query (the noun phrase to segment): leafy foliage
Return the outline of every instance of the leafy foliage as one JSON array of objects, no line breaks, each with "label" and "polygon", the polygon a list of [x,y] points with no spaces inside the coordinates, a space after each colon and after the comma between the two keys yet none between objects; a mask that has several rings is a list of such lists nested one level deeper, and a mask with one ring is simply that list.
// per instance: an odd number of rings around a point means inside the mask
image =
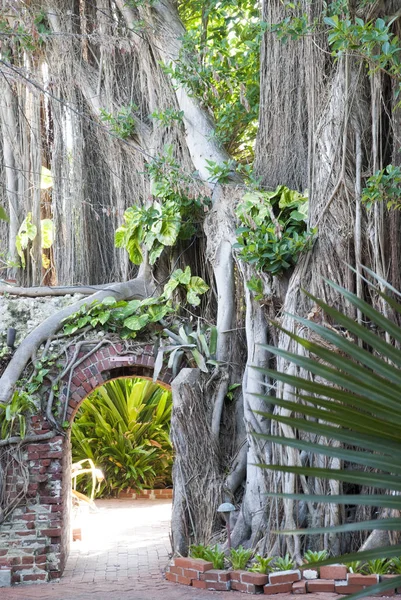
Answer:
[{"label": "leafy foliage", "polygon": [[249,571],[258,573],[265,574],[272,572],[273,568],[272,563],[275,559],[274,557],[264,557],[258,553],[254,558],[254,562]]},{"label": "leafy foliage", "polygon": [[391,560],[391,564],[390,569],[392,573],[401,575],[401,557],[393,557]]},{"label": "leafy foliage", "polygon": [[166,65],[165,69],[179,85],[186,87],[190,94],[196,96],[213,115],[216,123],[216,138],[237,159],[246,162],[252,159],[259,107],[259,63],[260,45],[263,28],[260,23],[260,5],[248,0],[225,0],[221,2],[192,0],[180,3],[179,12],[187,29],[178,61],[173,64]]},{"label": "leafy foliage", "polygon": [[366,186],[363,190],[362,201],[366,203],[367,208],[371,208],[374,203],[379,201],[386,202],[387,208],[401,208],[401,192],[400,188],[401,180],[401,168],[389,165],[385,168],[378,171],[372,176],[368,178]]},{"label": "leafy foliage", "polygon": [[348,563],[345,563],[345,565],[350,573],[362,573],[363,569],[363,565],[362,561],[352,561]]},{"label": "leafy foliage", "polygon": [[[321,338],[323,343],[314,342],[286,330],[286,334],[315,357],[313,358],[269,346],[270,351],[310,373],[308,379],[270,370],[264,370],[271,376],[296,388],[299,401],[267,398],[266,402],[285,408],[289,415],[294,412],[303,417],[275,415],[275,420],[301,431],[317,434],[318,439],[336,440],[345,445],[339,446],[269,435],[260,436],[269,441],[326,456],[332,456],[346,462],[347,469],[330,469],[299,466],[262,465],[268,469],[298,474],[303,476],[337,480],[384,491],[381,493],[327,496],[313,496],[297,494],[270,494],[276,496],[304,501],[369,506],[400,511],[401,471],[399,461],[401,454],[400,438],[401,422],[400,388],[401,384],[401,352],[398,346],[401,341],[401,328],[366,302],[334,283],[329,284],[355,308],[360,310],[371,327],[364,326],[310,294],[305,292],[337,327],[328,328],[299,317],[294,317],[295,321]],[[328,531],[335,533],[365,530],[401,531],[400,517],[378,518],[372,520],[346,524],[329,528],[313,528],[290,533],[319,534]],[[343,562],[392,559],[400,555],[401,545],[396,544],[323,560],[320,564],[330,564],[339,560]],[[401,314],[401,304],[388,294],[377,291],[397,314]],[[401,582],[401,577],[391,583],[384,582],[369,589],[369,594],[392,588]],[[385,285],[400,298],[399,293],[377,276],[371,273],[381,285]],[[361,470],[361,466],[370,467],[369,472]],[[361,597],[365,592],[353,597]],[[371,330],[377,327],[377,333]]]},{"label": "leafy foliage", "polygon": [[[106,478],[102,488],[102,495],[112,495],[127,488],[140,489],[144,487],[152,487],[156,484],[169,483],[173,453],[169,436],[169,429],[172,403],[171,392],[147,380],[136,379],[120,379],[107,383],[90,394],[79,410],[72,426],[72,450],[74,462],[90,457],[103,472]],[[84,482],[84,491],[86,486],[90,482]]]},{"label": "leafy foliage", "polygon": [[[361,18],[350,14],[350,9],[347,4],[341,1],[328,3],[322,14],[324,24],[328,26],[327,32],[327,39],[334,57],[338,58],[346,54],[356,56],[365,60],[369,67],[371,72],[382,70],[398,81],[398,89],[395,90],[398,97],[401,87],[401,49],[399,37],[393,33],[392,28],[393,23],[397,16],[387,19],[380,18],[366,21]],[[310,22],[306,14],[297,15],[297,6],[291,2],[287,4],[289,15],[279,23],[265,25],[269,30],[277,34],[278,38],[285,42],[289,39],[296,40],[303,36],[321,32],[322,24],[320,18]]]},{"label": "leafy foliage", "polygon": [[116,247],[123,248],[127,250],[130,259],[133,263],[138,265],[142,263],[143,259],[141,244],[143,243],[149,252],[149,261],[152,266],[161,254],[165,246],[173,246],[176,242],[181,225],[181,214],[177,212],[175,203],[167,201],[162,203],[154,201],[150,207],[145,207],[133,206],[127,209],[124,214],[124,218],[125,224],[118,228],[115,234],[115,243]]},{"label": "leafy foliage", "polygon": [[182,122],[184,115],[184,111],[178,111],[174,109],[167,109],[163,110],[155,111],[149,116],[153,119],[157,121],[162,125],[166,127],[170,125],[173,121]]},{"label": "leafy foliage", "polygon": [[[29,244],[37,237],[37,229],[36,225],[32,223],[32,213],[29,212],[23,221],[16,237],[16,248],[21,260],[22,267],[25,268],[26,264],[25,257],[25,251],[29,248]],[[52,219],[44,219],[40,221],[41,229],[41,239],[42,249],[47,249],[52,246],[54,239],[54,225]]]},{"label": "leafy foliage", "polygon": [[157,322],[168,314],[174,312],[174,309],[167,303],[163,297],[153,298],[148,298],[142,301],[136,299],[129,301],[118,301],[113,297],[107,297],[102,302],[94,301],[90,306],[84,305],[77,312],[70,316],[65,320],[64,333],[71,335],[81,330],[86,327],[97,328],[114,333],[118,333],[123,339],[131,338],[135,338],[140,330]]},{"label": "leafy foliage", "polygon": [[319,562],[323,560],[328,557],[328,552],[325,550],[319,551],[315,551],[309,550],[305,552],[304,557],[304,562],[308,564],[311,564]]},{"label": "leafy foliage", "polygon": [[208,369],[207,364],[216,365],[217,333],[217,328],[213,326],[208,328],[201,325],[199,320],[195,331],[189,323],[179,326],[177,333],[166,328],[164,330],[164,334],[169,338],[170,344],[166,345],[160,344],[154,370],[154,379],[157,379],[158,374],[162,368],[164,353],[170,353],[168,364],[168,368],[172,370],[174,377],[177,372],[185,353],[188,360],[198,367],[202,371],[207,373]]},{"label": "leafy foliage", "polygon": [[152,266],[166,247],[174,246],[178,239],[189,239],[197,232],[196,225],[211,202],[209,197],[194,194],[190,189],[193,178],[182,174],[180,166],[173,156],[173,150],[171,146],[166,146],[163,155],[154,159],[147,166],[147,171],[152,181],[152,195],[160,200],[154,200],[150,206],[131,206],[124,214],[124,224],[118,228],[115,234],[115,246],[126,249],[132,262],[137,265],[141,264],[143,257],[141,247],[142,243],[149,252],[149,261]]},{"label": "leafy foliage", "polygon": [[254,265],[256,269],[274,275],[279,275],[296,264],[299,254],[310,248],[316,231],[306,231],[306,223],[308,212],[308,198],[299,193],[284,186],[279,186],[273,191],[255,191],[246,193],[237,208],[236,214],[242,224],[237,230],[237,243],[233,246],[239,250],[239,257],[246,262]]},{"label": "leafy foliage", "polygon": [[291,558],[289,554],[288,553],[283,557],[279,557],[275,558],[274,565],[275,570],[281,571],[292,570],[294,567],[294,562]]},{"label": "leafy foliage", "polygon": [[122,106],[115,116],[104,109],[100,109],[101,120],[110,127],[111,132],[117,137],[124,139],[131,137],[135,131],[136,122],[135,113],[139,107],[132,103],[127,106]]},{"label": "leafy foliage", "polygon": [[199,558],[208,561],[212,562],[214,569],[223,569],[225,556],[223,551],[218,548],[217,544],[214,546],[207,546],[201,544],[197,545],[191,545],[189,551],[189,555],[193,558]]},{"label": "leafy foliage", "polygon": [[240,546],[236,549],[231,548],[229,555],[229,560],[233,569],[236,570],[243,570],[246,566],[250,559],[253,553],[253,549],[246,549],[242,547],[244,546]]},{"label": "leafy foliage", "polygon": [[200,302],[199,294],[200,296],[209,290],[209,286],[200,277],[191,275],[191,269],[188,265],[183,272],[181,269],[175,270],[168,281],[164,286],[163,295],[166,300],[169,300],[172,296],[173,292],[181,285],[186,290],[186,299],[187,303],[193,306],[199,306]]},{"label": "leafy foliage", "polygon": [[139,331],[151,326],[161,320],[167,315],[176,312],[171,299],[174,290],[178,287],[184,288],[186,295],[186,302],[197,307],[200,303],[199,296],[207,291],[209,287],[200,277],[192,276],[189,265],[184,272],[180,269],[174,271],[169,282],[165,286],[165,292],[160,297],[150,297],[143,300],[118,301],[112,296],[105,298],[102,302],[94,301],[90,306],[84,305],[75,313],[69,316],[64,322],[64,333],[71,335],[86,327],[99,328],[113,333],[117,333],[124,339],[136,337]]},{"label": "leafy foliage", "polygon": [[37,410],[36,406],[32,399],[26,392],[20,391],[15,391],[10,402],[6,404],[0,403],[0,439],[6,439],[14,435],[18,435],[22,438],[24,438],[26,433],[26,417],[35,413]]},{"label": "leafy foliage", "polygon": [[377,558],[378,559],[369,560],[364,568],[364,572],[368,574],[373,574],[384,575],[390,572],[391,568],[391,561],[387,559]]}]

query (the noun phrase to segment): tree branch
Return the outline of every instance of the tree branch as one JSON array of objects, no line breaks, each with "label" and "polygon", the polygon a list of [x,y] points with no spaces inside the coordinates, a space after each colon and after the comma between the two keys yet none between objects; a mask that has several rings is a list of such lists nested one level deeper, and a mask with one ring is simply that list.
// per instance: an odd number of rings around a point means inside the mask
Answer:
[{"label": "tree branch", "polygon": [[104,290],[102,290],[67,307],[47,319],[29,334],[23,341],[16,351],[0,379],[0,402],[8,402],[11,396],[13,389],[29,361],[32,355],[40,346],[44,342],[61,328],[63,320],[76,312],[83,305],[90,304],[95,301],[101,302],[106,297],[112,296],[119,300],[134,298],[144,298],[149,296],[153,290],[150,283],[144,279],[137,278],[126,282],[114,284]]}]

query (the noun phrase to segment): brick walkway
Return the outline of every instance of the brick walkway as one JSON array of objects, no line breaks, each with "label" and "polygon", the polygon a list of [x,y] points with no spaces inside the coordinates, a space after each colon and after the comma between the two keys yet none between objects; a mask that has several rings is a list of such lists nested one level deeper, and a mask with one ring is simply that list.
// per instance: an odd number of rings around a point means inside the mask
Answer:
[{"label": "brick walkway", "polygon": [[[82,541],[73,543],[71,553],[63,577],[59,583],[40,584],[7,588],[0,588],[0,600],[245,600],[247,596],[237,592],[216,592],[199,590],[189,587],[170,583],[164,580],[163,573],[168,562],[170,549],[169,532],[171,503],[167,500],[122,500],[97,501],[98,513],[81,515]],[[308,594],[308,600],[339,600],[339,596],[335,594]],[[293,600],[294,596],[281,594],[274,596],[275,600]]]},{"label": "brick walkway", "polygon": [[100,500],[96,502],[99,510],[96,514],[83,510],[75,521],[74,527],[80,526],[82,530],[82,541],[74,542],[63,577],[59,583],[40,584],[7,588],[0,588],[0,600],[182,600],[186,599],[199,600],[216,599],[223,596],[227,600],[238,599],[238,594],[201,591],[183,586],[178,586],[165,581],[163,575],[171,550],[169,537],[170,525],[171,500],[122,500]]}]

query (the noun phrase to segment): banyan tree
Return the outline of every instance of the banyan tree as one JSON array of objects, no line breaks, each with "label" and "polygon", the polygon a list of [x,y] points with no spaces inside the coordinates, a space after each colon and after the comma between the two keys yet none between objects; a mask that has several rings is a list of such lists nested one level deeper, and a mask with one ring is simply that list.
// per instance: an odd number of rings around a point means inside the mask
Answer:
[{"label": "banyan tree", "polygon": [[[163,315],[157,329],[159,356],[167,360],[174,344],[187,354],[186,367],[173,383],[173,440],[175,447],[173,538],[176,550],[185,551],[190,542],[209,542],[220,528],[215,509],[225,499],[238,507],[232,544],[246,544],[266,552],[288,550],[299,560],[304,546],[317,543],[312,538],[278,537],[273,531],[304,526],[333,526],[374,512],[374,508],[346,508],[269,499],[267,492],[337,494],[348,485],[259,469],[257,463],[341,467],[343,462],[267,442],[253,433],[279,433],[293,439],[296,430],[257,413],[268,409],[260,395],[293,397],[292,386],[277,383],[253,367],[276,367],[291,374],[303,374],[282,355],[276,360],[262,344],[294,352],[304,351],[273,323],[302,336],[310,334],[290,318],[293,313],[326,324],[319,308],[302,290],[308,291],[362,322],[362,313],[351,308],[326,280],[338,283],[385,312],[381,297],[359,277],[363,264],[399,287],[400,228],[398,198],[401,127],[398,91],[400,84],[399,2],[300,2],[295,5],[269,0],[260,5],[244,0],[174,2],[169,0],[34,0],[4,2],[0,22],[0,204],[8,220],[0,221],[4,281],[1,293],[40,295],[82,292],[81,305],[113,296],[119,301],[160,296],[171,280],[169,297],[182,300],[179,312]],[[64,326],[62,320],[79,310],[75,303],[44,322],[20,343],[0,378],[0,401],[8,403],[23,373],[31,372],[47,341]],[[377,533],[348,536],[326,534],[319,542],[339,551],[376,543]],[[202,294],[186,297],[179,288],[192,282]],[[191,354],[191,343],[203,331],[198,354]]]}]

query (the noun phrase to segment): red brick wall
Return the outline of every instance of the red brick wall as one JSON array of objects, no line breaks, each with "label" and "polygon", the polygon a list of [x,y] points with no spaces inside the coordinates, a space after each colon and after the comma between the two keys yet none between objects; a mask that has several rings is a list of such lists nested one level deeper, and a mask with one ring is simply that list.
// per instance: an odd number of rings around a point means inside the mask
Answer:
[{"label": "red brick wall", "polygon": [[[28,470],[29,478],[27,502],[17,507],[13,512],[0,526],[0,569],[11,570],[11,584],[54,580],[61,576],[69,551],[70,535],[71,477],[71,455],[69,435],[60,435],[45,442],[29,444],[22,449],[22,459]],[[153,346],[143,346],[135,355],[121,356],[123,349],[122,343],[112,346],[104,346],[77,367],[73,374],[69,391],[67,380],[62,384],[60,414],[66,409],[67,420],[71,422],[83,399],[94,389],[109,380],[123,375],[151,377],[154,365]],[[30,422],[35,433],[43,433],[49,430],[48,424],[43,416],[33,416]],[[21,492],[21,484],[11,472],[7,478],[7,490],[14,498]],[[172,378],[171,372],[163,371],[158,381],[169,384]]]}]

